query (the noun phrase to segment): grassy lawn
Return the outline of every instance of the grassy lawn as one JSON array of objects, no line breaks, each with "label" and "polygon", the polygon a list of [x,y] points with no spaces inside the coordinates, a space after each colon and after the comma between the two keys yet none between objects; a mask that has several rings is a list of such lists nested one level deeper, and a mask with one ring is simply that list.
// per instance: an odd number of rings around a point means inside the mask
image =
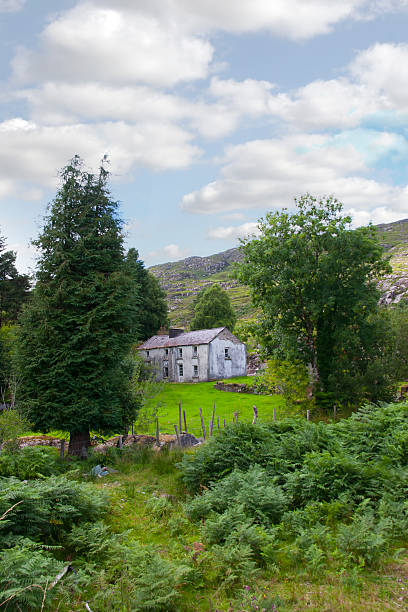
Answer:
[{"label": "grassy lawn", "polygon": [[[269,421],[273,419],[273,407],[276,409],[277,417],[283,416],[285,411],[284,402],[281,396],[264,396],[249,394],[224,392],[214,389],[215,381],[202,383],[166,383],[163,392],[152,401],[155,403],[160,401],[159,416],[159,424],[160,432],[174,433],[174,424],[178,424],[178,405],[180,400],[182,409],[186,414],[188,432],[201,436],[201,426],[199,408],[202,408],[205,426],[207,431],[212,414],[213,407],[215,403],[215,413],[219,418],[221,428],[224,419],[228,422],[232,421],[235,412],[239,413],[239,419],[252,421],[253,415],[253,404],[258,408],[259,421]],[[249,377],[239,377],[226,381],[252,384],[253,379]],[[153,425],[150,431],[154,431]]]}]

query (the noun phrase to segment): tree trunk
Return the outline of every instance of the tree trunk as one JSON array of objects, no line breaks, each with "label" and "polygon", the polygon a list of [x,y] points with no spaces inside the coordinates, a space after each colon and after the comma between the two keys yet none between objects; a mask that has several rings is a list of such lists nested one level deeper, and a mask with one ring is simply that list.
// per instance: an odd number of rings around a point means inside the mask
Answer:
[{"label": "tree trunk", "polygon": [[71,455],[78,456],[82,458],[86,458],[87,456],[88,447],[90,446],[90,434],[88,429],[87,431],[77,432],[71,432],[68,450],[68,454]]}]

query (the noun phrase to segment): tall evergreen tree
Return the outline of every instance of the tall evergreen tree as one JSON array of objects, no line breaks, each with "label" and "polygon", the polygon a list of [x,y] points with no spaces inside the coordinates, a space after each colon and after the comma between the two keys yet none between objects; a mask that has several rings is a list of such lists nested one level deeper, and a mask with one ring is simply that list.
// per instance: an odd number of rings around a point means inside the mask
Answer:
[{"label": "tall evergreen tree", "polygon": [[236,322],[236,315],[231,303],[230,299],[227,293],[222,287],[215,283],[209,287],[204,289],[198,294],[194,304],[194,317],[191,326],[191,330],[204,329],[226,326],[232,331]]},{"label": "tall evergreen tree", "polygon": [[6,251],[6,243],[5,238],[0,236],[0,324],[16,322],[18,314],[22,305],[29,295],[30,283],[28,275],[19,274],[15,265],[16,255],[14,251]]},{"label": "tall evergreen tree", "polygon": [[137,285],[128,271],[124,255],[122,225],[117,213],[118,204],[112,200],[107,185],[108,174],[103,163],[97,176],[83,171],[82,161],[77,155],[62,172],[62,185],[52,203],[41,234],[35,243],[41,253],[38,265],[37,282],[32,297],[21,318],[18,352],[21,380],[19,399],[25,413],[39,430],[62,429],[70,432],[69,453],[78,454],[90,444],[90,429],[106,433],[124,428],[135,415],[128,391],[130,383],[124,364],[124,360],[137,333],[137,315],[138,293]]},{"label": "tall evergreen tree", "polygon": [[145,340],[155,334],[162,327],[168,325],[168,308],[166,299],[166,295],[155,276],[145,268],[143,261],[139,259],[139,255],[137,249],[131,248],[128,252],[126,259],[129,270],[140,289],[140,299],[138,306],[139,340]]}]

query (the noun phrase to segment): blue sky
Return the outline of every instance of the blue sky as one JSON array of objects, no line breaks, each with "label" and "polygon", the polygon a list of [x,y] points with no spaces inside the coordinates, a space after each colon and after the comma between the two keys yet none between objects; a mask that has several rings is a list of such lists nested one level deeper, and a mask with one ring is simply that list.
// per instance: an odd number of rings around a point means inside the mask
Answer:
[{"label": "blue sky", "polygon": [[121,202],[121,213],[126,222],[127,245],[137,247],[147,266],[192,255],[208,255],[237,245],[238,237],[256,231],[256,221],[268,211],[293,206],[293,198],[307,192],[338,197],[357,225],[408,218],[408,0],[148,0],[0,0],[0,232],[17,253],[20,271],[33,268],[35,255],[29,241],[39,233],[46,207],[58,187],[58,170],[76,153],[94,170],[104,154],[110,155],[112,195]]}]

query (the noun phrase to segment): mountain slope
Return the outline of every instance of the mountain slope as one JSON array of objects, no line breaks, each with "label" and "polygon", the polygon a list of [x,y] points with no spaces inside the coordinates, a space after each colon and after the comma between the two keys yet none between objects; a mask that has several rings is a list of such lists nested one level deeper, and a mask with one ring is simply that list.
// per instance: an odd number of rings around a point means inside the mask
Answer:
[{"label": "mountain slope", "polygon": [[[190,257],[179,261],[162,264],[151,267],[150,271],[156,276],[167,295],[168,300],[170,321],[172,325],[184,327],[188,327],[192,318],[192,302],[199,291],[203,288],[217,282],[229,293],[233,305],[239,318],[249,318],[255,311],[251,303],[248,288],[239,284],[232,276],[234,264],[243,258],[238,248],[234,248],[208,257]],[[379,282],[379,287],[382,293],[381,303],[388,304],[397,302],[403,299],[408,299],[408,218],[400,221],[387,224],[381,224],[377,226],[379,238],[391,260],[394,272]]]}]

